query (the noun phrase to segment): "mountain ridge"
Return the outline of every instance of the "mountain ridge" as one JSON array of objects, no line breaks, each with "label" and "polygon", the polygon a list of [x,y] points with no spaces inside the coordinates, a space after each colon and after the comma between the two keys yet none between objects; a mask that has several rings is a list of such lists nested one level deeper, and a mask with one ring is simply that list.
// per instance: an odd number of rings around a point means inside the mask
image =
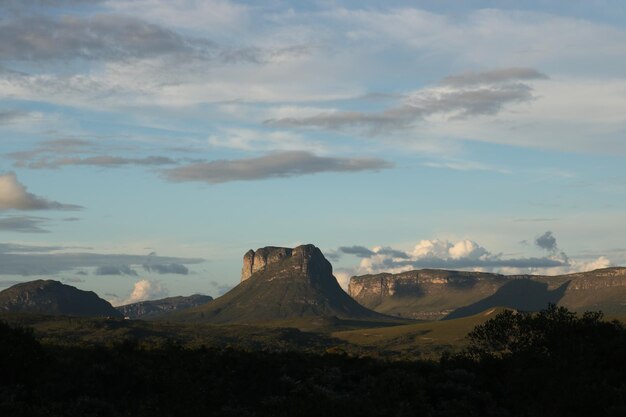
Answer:
[{"label": "mountain ridge", "polygon": [[[204,306],[193,308],[174,317],[184,321],[198,321],[214,323],[250,323],[309,317],[336,317],[340,319],[387,319],[388,317],[363,307],[342,290],[332,272],[332,266],[319,249],[313,245],[309,244],[293,248],[271,247],[260,248],[255,251],[250,250],[244,256],[241,283],[225,294]],[[257,259],[261,260],[255,269],[254,263]]]},{"label": "mountain ridge", "polygon": [[155,319],[172,312],[184,310],[208,303],[213,300],[213,297],[207,295],[195,294],[188,296],[176,296],[155,300],[147,300],[114,307],[127,318],[134,319]]},{"label": "mountain ridge", "polygon": [[50,315],[61,315],[95,317],[124,317],[111,304],[91,291],[84,291],[72,286],[67,285],[55,280],[35,280],[14,285],[0,292],[0,312],[13,312],[34,313]]},{"label": "mountain ridge", "polygon": [[626,313],[626,267],[612,267],[591,271],[552,276],[523,274],[517,275],[505,275],[492,273],[427,269],[408,271],[396,274],[384,273],[351,277],[348,293],[361,304],[378,312],[403,317],[428,320],[457,317],[461,314],[475,313],[490,307],[508,307],[523,310],[534,311],[550,302],[576,311],[601,310],[609,314],[617,314]]}]

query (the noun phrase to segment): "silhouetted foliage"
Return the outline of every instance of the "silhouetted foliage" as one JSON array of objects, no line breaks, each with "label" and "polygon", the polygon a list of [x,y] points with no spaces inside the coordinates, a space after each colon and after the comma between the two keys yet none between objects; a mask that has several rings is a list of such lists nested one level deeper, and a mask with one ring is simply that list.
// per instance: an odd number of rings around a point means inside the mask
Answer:
[{"label": "silhouetted foliage", "polygon": [[604,322],[600,313],[590,313],[580,316],[554,306],[537,314],[503,312],[470,333],[470,346],[462,354],[444,357],[440,362],[387,360],[351,357],[345,354],[316,354],[299,351],[246,351],[230,348],[184,348],[174,340],[150,348],[133,341],[98,346],[40,345],[29,330],[0,324],[0,416],[244,416],[343,416],[415,416],[436,417],[477,416],[512,417],[516,416],[551,417],[589,416],[610,417],[626,415],[626,340],[624,327],[616,322]]},{"label": "silhouetted foliage", "polygon": [[526,313],[506,311],[474,329],[468,336],[470,344],[464,353],[453,359],[450,364],[467,368],[478,374],[482,388],[494,394],[499,403],[517,415],[540,416],[603,416],[626,415],[626,331],[621,323],[603,321],[601,312],[587,312],[579,316],[562,307],[552,306],[538,313]]},{"label": "silhouetted foliage", "polygon": [[602,312],[586,312],[581,317],[563,307],[551,306],[538,313],[526,313],[506,310],[487,322],[476,327],[468,336],[470,343],[466,353],[475,358],[518,356],[530,356],[536,359],[565,360],[581,360],[602,357],[606,350],[621,342],[619,338],[624,336],[624,328],[618,321],[608,322],[602,320],[603,316]]}]

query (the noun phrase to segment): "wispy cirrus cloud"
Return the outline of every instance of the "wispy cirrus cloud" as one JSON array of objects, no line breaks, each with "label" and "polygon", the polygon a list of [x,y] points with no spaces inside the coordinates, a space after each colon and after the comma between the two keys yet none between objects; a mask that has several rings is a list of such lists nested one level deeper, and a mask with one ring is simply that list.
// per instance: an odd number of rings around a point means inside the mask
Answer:
[{"label": "wispy cirrus cloud", "polygon": [[155,272],[159,274],[168,274],[189,275],[189,269],[185,266],[181,264],[175,263],[171,263],[169,264],[144,264],[143,267],[145,271],[151,272]]},{"label": "wispy cirrus cloud", "polygon": [[334,130],[355,127],[365,128],[374,133],[381,133],[386,131],[407,128],[417,121],[431,115],[443,115],[450,118],[461,119],[476,116],[498,114],[506,105],[533,101],[532,87],[522,81],[547,78],[547,76],[533,69],[523,68],[506,68],[476,73],[469,73],[448,77],[442,80],[442,86],[425,88],[406,94],[402,103],[379,112],[337,111],[299,118],[268,119],[264,122],[269,126],[290,127],[311,127]]},{"label": "wispy cirrus cloud", "polygon": [[[309,53],[309,46],[302,44],[274,45],[230,45],[218,43],[204,36],[190,36],[162,24],[144,20],[145,12],[135,15],[118,13],[68,14],[51,13],[47,14],[23,12],[14,13],[10,18],[0,20],[0,56],[6,61],[40,62],[95,61],[113,62],[117,61],[161,59],[171,63],[178,61],[214,62],[224,64],[233,64],[244,63],[263,64]],[[111,7],[115,3],[107,2]]]},{"label": "wispy cirrus cloud", "polygon": [[138,158],[133,158],[105,155],[88,157],[68,157],[48,159],[44,158],[29,162],[21,161],[15,164],[19,167],[24,167],[32,169],[56,169],[67,166],[86,166],[112,168],[132,165],[139,166],[153,166],[174,165],[178,162],[170,157],[156,156],[150,156]]},{"label": "wispy cirrus cloud", "polygon": [[6,19],[0,22],[0,54],[5,60],[30,61],[71,60],[75,59],[90,60],[121,60],[131,58],[144,58],[167,55],[208,57],[216,47],[214,43],[208,40],[185,37],[158,25],[149,23],[133,17],[109,14],[97,14],[86,17],[67,15],[56,16],[32,15]]},{"label": "wispy cirrus cloud", "polygon": [[121,156],[109,154],[120,150],[113,146],[104,147],[90,140],[68,138],[43,141],[30,150],[12,152],[5,155],[12,160],[14,167],[34,169],[57,169],[69,166],[88,166],[106,168],[113,168],[127,166],[143,166],[147,167],[169,165],[176,165],[178,161],[170,157],[153,155],[136,157]]},{"label": "wispy cirrus cloud", "polygon": [[13,123],[21,120],[27,118],[32,113],[19,110],[0,110],[0,125],[5,125]]},{"label": "wispy cirrus cloud", "polygon": [[49,233],[49,231],[42,227],[49,220],[48,218],[33,216],[11,216],[9,217],[0,218],[0,231],[6,231],[22,233]]},{"label": "wispy cirrus cloud", "polygon": [[67,138],[63,139],[58,139],[42,141],[33,148],[28,150],[9,153],[5,155],[19,164],[28,162],[42,156],[55,155],[61,155],[83,153],[93,152],[97,149],[96,145],[91,141],[80,139]]},{"label": "wispy cirrus cloud", "polygon": [[137,272],[132,269],[129,265],[106,265],[97,267],[95,271],[95,275],[103,276],[104,275],[127,275],[138,276]]},{"label": "wispy cirrus cloud", "polygon": [[344,172],[376,171],[393,167],[393,163],[377,158],[343,158],[318,156],[310,152],[302,151],[287,151],[254,158],[248,158],[236,160],[218,160],[206,162],[200,162],[161,171],[165,178],[170,181],[176,182],[197,181],[215,184],[233,181],[248,181],[272,178],[284,178],[328,172]]},{"label": "wispy cirrus cloud", "polygon": [[21,275],[25,276],[38,275],[53,275],[64,272],[73,271],[84,272],[84,268],[93,268],[100,272],[100,276],[125,274],[130,275],[137,274],[131,267],[147,264],[176,264],[187,265],[196,264],[206,261],[200,258],[187,258],[163,256],[153,254],[147,255],[123,254],[108,254],[89,252],[69,252],[77,249],[60,246],[42,246],[20,245],[5,243],[0,243],[0,275]]},{"label": "wispy cirrus cloud", "polygon": [[523,67],[510,67],[484,71],[480,72],[473,71],[469,71],[459,74],[448,76],[442,79],[440,84],[461,87],[475,85],[514,82],[542,79],[548,79],[547,75],[542,73],[535,69]]}]

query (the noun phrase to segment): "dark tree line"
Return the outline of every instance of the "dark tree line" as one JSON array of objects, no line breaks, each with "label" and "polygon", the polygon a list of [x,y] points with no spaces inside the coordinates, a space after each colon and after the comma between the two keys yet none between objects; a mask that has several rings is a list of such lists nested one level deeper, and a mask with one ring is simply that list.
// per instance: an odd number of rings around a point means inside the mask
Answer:
[{"label": "dark tree line", "polygon": [[110,347],[64,347],[41,345],[29,330],[0,323],[0,416],[299,416],[437,416],[615,416],[626,416],[626,332],[620,323],[603,321],[599,312],[578,316],[562,308],[551,307],[537,314],[504,312],[474,330],[469,336],[469,347],[461,354],[443,357],[439,362],[413,361],[389,361],[332,354],[318,355],[299,352],[246,352],[234,349],[183,349],[175,345],[153,349],[141,348],[130,342]]}]

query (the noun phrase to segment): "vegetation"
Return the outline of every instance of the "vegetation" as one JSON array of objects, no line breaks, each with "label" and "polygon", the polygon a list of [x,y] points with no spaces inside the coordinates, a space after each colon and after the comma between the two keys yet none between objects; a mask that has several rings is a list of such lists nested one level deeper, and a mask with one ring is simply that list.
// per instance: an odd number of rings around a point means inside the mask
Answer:
[{"label": "vegetation", "polygon": [[438,361],[383,359],[325,352],[321,350],[305,352],[296,344],[278,349],[213,346],[182,346],[176,342],[144,345],[131,338],[119,343],[62,345],[41,342],[31,329],[0,322],[0,416],[240,416],[517,416],[624,416],[626,411],[626,332],[621,323],[603,321],[601,313],[589,313],[579,316],[564,309],[552,306],[536,315],[503,311],[478,326],[469,334],[465,349],[453,355],[445,355]]}]

